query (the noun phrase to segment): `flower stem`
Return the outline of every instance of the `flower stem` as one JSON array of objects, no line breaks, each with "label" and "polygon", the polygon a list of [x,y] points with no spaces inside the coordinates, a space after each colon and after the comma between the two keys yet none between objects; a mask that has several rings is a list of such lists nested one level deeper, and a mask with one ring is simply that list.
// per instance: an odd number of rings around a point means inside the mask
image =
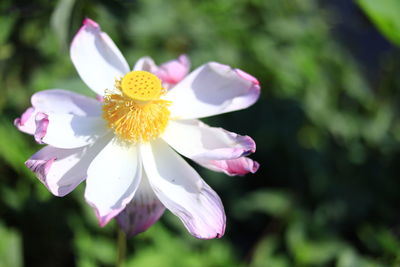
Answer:
[{"label": "flower stem", "polygon": [[126,254],[126,237],[124,232],[118,227],[117,234],[118,235],[117,240],[117,254],[116,267],[123,267],[124,265],[125,258]]}]

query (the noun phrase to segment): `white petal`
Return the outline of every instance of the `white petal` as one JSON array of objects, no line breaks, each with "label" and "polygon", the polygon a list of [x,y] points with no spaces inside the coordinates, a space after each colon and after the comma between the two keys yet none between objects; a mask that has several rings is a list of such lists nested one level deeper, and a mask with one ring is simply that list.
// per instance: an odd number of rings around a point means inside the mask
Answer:
[{"label": "white petal", "polygon": [[192,159],[213,160],[218,160],[233,159],[248,155],[255,152],[255,142],[248,136],[242,136],[225,130],[221,128],[211,127],[198,120],[182,120],[180,121],[170,121],[163,135],[163,139],[177,151],[181,154]]},{"label": "white petal", "polygon": [[100,95],[104,95],[105,89],[112,90],[114,87],[115,79],[124,76],[129,70],[128,64],[118,48],[107,34],[101,31],[100,26],[95,22],[89,19],[85,19],[83,25],[73,39],[70,49],[70,55],[73,63],[82,80],[95,92]]},{"label": "white petal", "polygon": [[143,71],[152,72],[156,70],[157,68],[157,67],[152,58],[148,57],[141,57],[136,63],[133,69],[135,71],[141,70]]},{"label": "white petal", "polygon": [[137,234],[145,231],[157,221],[161,216],[164,212],[165,208],[164,206],[158,199],[150,185],[147,177],[143,171],[140,185],[135,194],[132,200],[126,207],[116,218],[119,225],[129,237],[131,237]]},{"label": "white petal", "polygon": [[100,117],[90,117],[76,116],[71,114],[43,113],[38,113],[36,116],[36,127],[35,138],[37,142],[47,144],[59,148],[75,148],[85,146],[94,142],[99,138],[105,135],[108,131],[104,120]]},{"label": "white petal", "polygon": [[26,161],[26,166],[32,170],[41,181],[49,190],[53,194],[61,197],[69,193],[87,177],[87,170],[93,159],[111,138],[107,137],[97,142],[90,146],[72,149],[62,149],[46,146],[34,154],[31,158]]},{"label": "white petal", "polygon": [[39,112],[50,113],[59,113],[72,114],[80,116],[100,116],[102,111],[102,103],[92,98],[69,91],[60,89],[52,89],[38,92],[33,95],[31,99],[32,106]]},{"label": "white petal", "polygon": [[131,145],[123,144],[114,137],[96,157],[89,166],[85,194],[85,199],[90,205],[96,209],[96,214],[101,226],[103,226],[124,209],[127,204],[131,201],[140,183],[142,168],[138,153],[137,147]]},{"label": "white petal", "polygon": [[52,89],[39,92],[34,94],[31,99],[32,105],[33,107],[28,108],[21,116],[20,118],[15,119],[14,124],[19,130],[32,135],[36,133],[36,125],[35,118],[38,113],[48,113],[71,114],[82,116],[101,116],[102,108],[102,104],[97,100],[72,92],[60,89]]},{"label": "white petal", "polygon": [[190,233],[196,237],[206,239],[221,237],[224,233],[225,229],[225,215],[222,203],[217,194],[208,186],[191,166],[187,163],[163,141],[159,139],[149,144],[141,145],[141,152],[144,168],[150,183],[155,193],[164,206],[180,218]]},{"label": "white petal", "polygon": [[170,109],[172,118],[177,119],[189,119],[205,117],[246,108],[254,103],[258,98],[260,94],[260,87],[258,82],[255,78],[244,72],[237,69],[233,69],[228,66],[213,62],[204,65],[198,68],[188,75],[184,79],[168,92],[166,99],[172,101]]}]

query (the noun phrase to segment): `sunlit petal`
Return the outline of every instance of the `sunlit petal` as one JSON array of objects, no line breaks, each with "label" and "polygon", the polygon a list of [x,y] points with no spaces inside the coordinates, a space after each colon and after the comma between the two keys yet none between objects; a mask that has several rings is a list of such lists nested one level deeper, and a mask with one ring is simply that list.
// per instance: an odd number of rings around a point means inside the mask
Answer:
[{"label": "sunlit petal", "polygon": [[85,199],[91,206],[95,208],[97,217],[101,226],[105,225],[120,212],[121,212],[132,199],[140,183],[142,168],[140,159],[138,156],[138,149],[134,146],[128,146],[120,142],[114,138],[101,150],[91,163],[87,172],[88,177],[86,182]]},{"label": "sunlit petal", "polygon": [[114,87],[115,79],[121,77],[129,71],[129,66],[122,54],[118,48],[107,34],[101,31],[100,26],[94,21],[89,19],[85,19],[83,25],[75,36],[71,44],[70,51],[70,55],[77,71],[83,81],[96,93],[103,96],[106,88],[111,90]]},{"label": "sunlit petal", "polygon": [[150,144],[145,144],[141,145],[141,154],[143,158],[143,165],[152,187],[155,193],[164,206],[180,218],[190,233],[196,237],[204,239],[219,238],[224,234],[225,228],[225,215],[222,203],[218,196],[204,181],[191,166],[187,163],[163,141],[158,140]]}]

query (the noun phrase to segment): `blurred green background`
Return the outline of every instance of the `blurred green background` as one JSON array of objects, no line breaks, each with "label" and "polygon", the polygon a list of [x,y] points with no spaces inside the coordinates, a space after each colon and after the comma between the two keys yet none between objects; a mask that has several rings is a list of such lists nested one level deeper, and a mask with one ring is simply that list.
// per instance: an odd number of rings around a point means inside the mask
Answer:
[{"label": "blurred green background", "polygon": [[99,227],[92,211],[83,201],[84,184],[63,199],[52,196],[24,165],[24,161],[40,147],[32,138],[17,131],[11,123],[29,106],[30,96],[37,91],[52,88],[62,88],[88,94],[88,90],[78,76],[69,58],[68,49],[70,41],[85,16],[95,19],[117,44],[132,66],[139,57],[150,55],[159,63],[175,58],[182,53],[188,54],[194,68],[207,61],[217,61],[245,70],[259,79],[262,86],[261,99],[252,107],[246,110],[207,119],[207,123],[253,137],[257,143],[257,153],[252,157],[262,164],[255,176],[231,177],[198,168],[202,176],[221,195],[227,214],[227,230],[223,239],[203,241],[190,236],[176,217],[167,212],[160,221],[148,231],[127,241],[126,266],[230,266],[271,267],[298,266],[336,266],[341,267],[400,266],[400,49],[400,0],[323,1],[311,0],[205,0],[201,1],[129,0],[78,1],[74,0],[0,0],[0,267],[39,266],[76,266],[83,267],[114,266],[117,255],[117,223],[112,222],[104,228]]}]

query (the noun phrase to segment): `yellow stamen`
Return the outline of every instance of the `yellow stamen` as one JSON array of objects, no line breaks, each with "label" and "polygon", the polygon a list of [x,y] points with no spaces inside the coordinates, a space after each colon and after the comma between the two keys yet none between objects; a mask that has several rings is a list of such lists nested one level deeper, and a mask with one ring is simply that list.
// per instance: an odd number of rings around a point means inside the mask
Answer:
[{"label": "yellow stamen", "polygon": [[164,131],[168,123],[170,115],[168,108],[170,102],[159,98],[165,93],[161,85],[161,81],[153,74],[143,71],[132,71],[124,76],[121,80],[117,80],[115,86],[117,90],[115,93],[107,93],[104,98],[103,113],[103,117],[107,122],[109,128],[113,129],[115,133],[121,140],[133,143],[147,142],[159,137]]}]

